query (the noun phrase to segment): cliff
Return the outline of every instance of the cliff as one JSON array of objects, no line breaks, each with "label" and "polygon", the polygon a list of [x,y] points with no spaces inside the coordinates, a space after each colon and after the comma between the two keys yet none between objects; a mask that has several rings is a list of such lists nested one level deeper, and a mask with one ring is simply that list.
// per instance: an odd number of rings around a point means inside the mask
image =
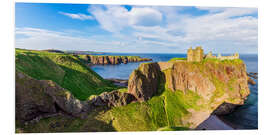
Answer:
[{"label": "cliff", "polygon": [[102,65],[113,64],[111,65],[119,64],[123,63],[126,64],[130,62],[137,62],[146,61],[150,61],[153,59],[143,58],[142,58],[138,56],[114,56],[98,55],[76,55],[87,63],[95,65]]},{"label": "cliff", "polygon": [[229,109],[236,105],[242,105],[250,92],[247,83],[248,77],[247,77],[245,64],[240,59],[223,61],[207,59],[202,62],[175,61],[169,62],[147,63],[141,64],[137,70],[133,71],[129,79],[128,92],[134,95],[137,99],[139,101],[153,102],[153,98],[157,98],[162,101],[161,108],[164,108],[165,112],[159,116],[164,118],[166,124],[162,126],[183,127],[194,128],[209,117],[211,113],[221,114],[228,113]]}]

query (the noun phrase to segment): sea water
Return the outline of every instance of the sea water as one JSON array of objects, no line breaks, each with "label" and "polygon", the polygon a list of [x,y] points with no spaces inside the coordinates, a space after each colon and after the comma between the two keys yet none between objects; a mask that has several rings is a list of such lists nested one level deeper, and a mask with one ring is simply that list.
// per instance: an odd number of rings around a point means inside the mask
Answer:
[{"label": "sea water", "polygon": [[[249,85],[249,86],[251,93],[243,106],[236,108],[236,110],[232,113],[228,115],[221,117],[226,121],[227,121],[232,125],[238,129],[257,129],[258,127],[258,82],[259,81],[255,80],[256,84],[255,86]],[[134,69],[138,68],[139,64],[145,62],[137,62],[135,63],[131,63],[115,65],[96,65],[91,67],[92,69],[104,78],[108,78],[127,79],[129,78],[129,76]],[[130,56],[139,56],[143,58],[151,58],[154,62],[163,61],[167,61],[175,57],[186,57],[186,54],[157,54],[127,53],[106,53],[101,55]],[[241,59],[245,62],[247,70],[247,72],[258,72],[258,58],[257,54],[240,54],[240,59]]]}]

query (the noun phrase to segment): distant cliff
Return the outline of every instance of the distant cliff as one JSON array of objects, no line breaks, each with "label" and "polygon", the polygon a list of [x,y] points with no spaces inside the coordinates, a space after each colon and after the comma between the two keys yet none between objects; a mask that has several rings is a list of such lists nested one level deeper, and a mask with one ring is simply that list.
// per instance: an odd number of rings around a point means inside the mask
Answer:
[{"label": "distant cliff", "polygon": [[86,62],[90,64],[97,65],[102,65],[113,64],[111,65],[120,64],[122,63],[126,64],[130,62],[135,62],[148,61],[152,61],[152,59],[146,58],[142,58],[138,56],[114,56],[98,55],[76,55],[80,58]]}]

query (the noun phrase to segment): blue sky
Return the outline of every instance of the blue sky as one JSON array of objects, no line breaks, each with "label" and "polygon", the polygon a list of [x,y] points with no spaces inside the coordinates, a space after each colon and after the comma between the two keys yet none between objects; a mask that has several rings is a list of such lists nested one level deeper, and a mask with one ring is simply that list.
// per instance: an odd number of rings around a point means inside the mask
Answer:
[{"label": "blue sky", "polygon": [[27,3],[16,3],[15,8],[15,24],[16,28],[15,47],[30,49],[50,49],[73,50],[83,50],[109,52],[123,52],[146,53],[185,53],[188,48],[202,45],[206,52],[211,50],[215,53],[257,53],[258,47],[258,14],[256,8],[224,8],[192,7],[170,6],[141,6],[119,5],[99,5],[77,4],[61,4]]}]

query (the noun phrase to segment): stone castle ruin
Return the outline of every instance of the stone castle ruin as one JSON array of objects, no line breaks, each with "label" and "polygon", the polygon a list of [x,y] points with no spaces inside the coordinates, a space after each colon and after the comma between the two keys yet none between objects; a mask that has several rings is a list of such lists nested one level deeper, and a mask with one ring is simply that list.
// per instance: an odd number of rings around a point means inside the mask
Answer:
[{"label": "stone castle ruin", "polygon": [[187,61],[191,62],[195,61],[193,62],[199,62],[203,60],[204,54],[203,49],[199,46],[200,47],[196,47],[196,49],[192,49],[192,47],[188,49],[187,56]]},{"label": "stone castle ruin", "polygon": [[213,55],[211,51],[208,54],[204,55],[204,52],[201,46],[198,47],[194,48],[196,49],[192,49],[192,47],[189,48],[187,52],[187,61],[190,62],[199,62],[203,60],[204,59],[210,58],[212,59],[227,60],[239,59],[239,55],[240,54],[236,53],[230,56],[223,56],[220,54],[218,54],[218,56]]}]

